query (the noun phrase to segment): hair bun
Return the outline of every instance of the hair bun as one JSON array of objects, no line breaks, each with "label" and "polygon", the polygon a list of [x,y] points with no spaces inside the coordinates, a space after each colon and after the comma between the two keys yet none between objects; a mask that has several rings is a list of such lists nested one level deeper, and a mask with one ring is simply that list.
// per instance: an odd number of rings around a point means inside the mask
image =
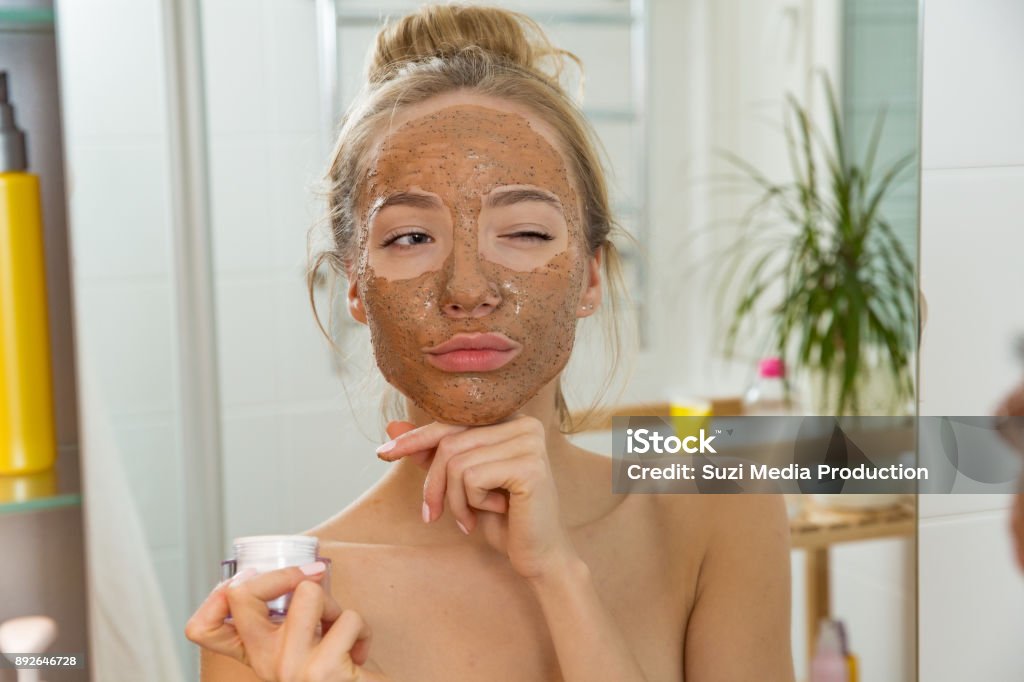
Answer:
[{"label": "hair bun", "polygon": [[570,52],[555,47],[538,24],[525,14],[491,6],[448,4],[430,4],[389,24],[379,32],[368,68],[368,80],[372,85],[388,81],[404,65],[437,57],[446,58],[465,51],[476,50],[531,71],[558,86],[564,58],[572,59],[579,66],[580,60]]}]

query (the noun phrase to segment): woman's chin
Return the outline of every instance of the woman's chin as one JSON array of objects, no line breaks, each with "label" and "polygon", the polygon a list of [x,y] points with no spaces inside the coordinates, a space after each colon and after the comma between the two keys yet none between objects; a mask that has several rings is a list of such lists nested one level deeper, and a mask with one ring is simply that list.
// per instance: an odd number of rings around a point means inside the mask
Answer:
[{"label": "woman's chin", "polygon": [[496,408],[488,406],[484,406],[474,409],[443,409],[435,411],[427,410],[435,420],[448,424],[466,426],[482,426],[500,422],[515,413],[518,407],[512,407]]},{"label": "woman's chin", "polygon": [[482,426],[500,422],[514,414],[521,408],[523,403],[516,403],[508,401],[490,401],[475,403],[454,400],[437,403],[432,402],[426,403],[413,400],[417,405],[435,420],[447,424],[466,426]]}]

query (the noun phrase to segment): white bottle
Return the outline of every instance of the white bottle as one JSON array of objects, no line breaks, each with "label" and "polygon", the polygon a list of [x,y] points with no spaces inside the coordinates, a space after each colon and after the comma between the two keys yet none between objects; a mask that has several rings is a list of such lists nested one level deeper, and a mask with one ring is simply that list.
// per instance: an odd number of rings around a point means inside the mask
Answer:
[{"label": "white bottle", "polygon": [[756,415],[790,415],[795,414],[795,403],[792,394],[787,398],[786,389],[785,367],[781,358],[774,356],[761,359],[758,368],[758,378],[748,389],[744,395],[743,403],[745,414]]},{"label": "white bottle", "polygon": [[[12,664],[16,662],[14,654],[27,655],[42,655],[57,637],[57,628],[54,620],[45,616],[29,616],[11,619],[0,624],[0,649]],[[39,668],[20,668],[17,672],[17,682],[41,682]]]},{"label": "white bottle", "polygon": [[817,640],[815,656],[811,662],[810,677],[810,682],[848,682],[848,665],[843,650],[841,638],[837,623],[831,620],[823,619],[820,624]]}]

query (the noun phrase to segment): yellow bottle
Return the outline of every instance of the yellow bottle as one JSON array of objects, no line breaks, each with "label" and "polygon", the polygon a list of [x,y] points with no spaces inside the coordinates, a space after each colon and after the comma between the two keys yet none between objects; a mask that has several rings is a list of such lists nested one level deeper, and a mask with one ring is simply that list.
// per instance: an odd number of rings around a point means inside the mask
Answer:
[{"label": "yellow bottle", "polygon": [[27,172],[26,136],[17,128],[13,109],[7,97],[7,73],[0,71],[0,475],[18,475],[46,470],[53,466],[56,456],[56,446],[42,220],[38,177]]}]

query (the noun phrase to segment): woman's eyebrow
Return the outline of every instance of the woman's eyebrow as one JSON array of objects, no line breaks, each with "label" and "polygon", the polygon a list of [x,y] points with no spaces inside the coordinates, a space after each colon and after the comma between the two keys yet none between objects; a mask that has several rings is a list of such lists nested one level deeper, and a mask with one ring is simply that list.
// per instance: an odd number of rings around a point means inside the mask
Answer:
[{"label": "woman's eyebrow", "polygon": [[431,209],[443,209],[443,205],[440,199],[433,195],[400,191],[391,194],[377,201],[376,205],[372,209],[368,217],[371,217],[386,207],[397,206],[408,206],[416,208]]},{"label": "woman's eyebrow", "polygon": [[537,201],[549,204],[561,211],[563,207],[557,196],[544,190],[531,188],[519,188],[499,192],[488,195],[485,200],[485,207],[496,208],[527,201]]}]

